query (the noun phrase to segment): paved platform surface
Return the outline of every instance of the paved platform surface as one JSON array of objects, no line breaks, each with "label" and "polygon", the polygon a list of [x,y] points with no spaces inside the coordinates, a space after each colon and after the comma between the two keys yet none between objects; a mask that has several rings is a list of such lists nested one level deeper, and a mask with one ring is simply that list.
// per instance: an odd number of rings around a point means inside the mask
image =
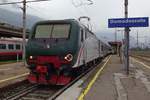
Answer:
[{"label": "paved platform surface", "polygon": [[150,66],[147,65],[147,67],[138,62],[136,59],[130,58],[130,74],[128,75],[126,75],[124,65],[120,62],[120,58],[116,55],[112,55],[109,61],[102,72],[98,77],[94,84],[93,85],[85,95],[83,99],[86,100],[150,100]]},{"label": "paved platform surface", "polygon": [[23,64],[22,62],[20,62],[16,63],[6,64],[0,65],[0,87],[13,83],[17,81],[19,81],[25,78],[23,77],[26,76],[26,75],[29,71]]},{"label": "paved platform surface", "polygon": [[[78,100],[80,93],[82,93],[82,89],[83,91],[87,86],[87,85],[95,75],[95,72],[96,74],[98,70],[102,68],[101,66],[102,66],[106,63],[106,59],[105,59],[93,69],[88,73],[80,79],[74,84],[64,92],[60,95],[58,95],[60,96],[55,99],[58,100]],[[48,99],[51,100],[52,100],[53,97],[52,97],[50,98]]]}]

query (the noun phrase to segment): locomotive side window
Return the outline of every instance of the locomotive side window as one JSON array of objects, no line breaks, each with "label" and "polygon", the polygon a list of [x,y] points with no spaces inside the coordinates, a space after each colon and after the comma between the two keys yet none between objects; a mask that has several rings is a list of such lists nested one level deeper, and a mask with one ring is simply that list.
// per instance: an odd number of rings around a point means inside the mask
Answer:
[{"label": "locomotive side window", "polygon": [[84,38],[84,33],[82,29],[81,31],[81,42],[83,42]]},{"label": "locomotive side window", "polygon": [[12,49],[13,50],[14,49],[14,45],[12,44],[8,44],[8,49]]},{"label": "locomotive side window", "polygon": [[88,35],[87,36],[88,32],[86,29],[85,34],[85,39],[86,39]]},{"label": "locomotive side window", "polygon": [[0,44],[0,49],[6,49],[6,44]]},{"label": "locomotive side window", "polygon": [[21,46],[18,44],[16,44],[16,50],[20,50]]}]

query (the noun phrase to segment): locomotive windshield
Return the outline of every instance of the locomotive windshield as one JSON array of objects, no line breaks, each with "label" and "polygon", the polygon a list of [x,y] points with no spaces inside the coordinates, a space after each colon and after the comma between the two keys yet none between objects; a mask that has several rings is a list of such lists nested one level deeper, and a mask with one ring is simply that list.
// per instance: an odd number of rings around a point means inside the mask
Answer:
[{"label": "locomotive windshield", "polygon": [[45,24],[47,25],[43,24],[45,25],[37,25],[35,32],[35,38],[68,38],[69,36],[70,28],[70,24]]}]

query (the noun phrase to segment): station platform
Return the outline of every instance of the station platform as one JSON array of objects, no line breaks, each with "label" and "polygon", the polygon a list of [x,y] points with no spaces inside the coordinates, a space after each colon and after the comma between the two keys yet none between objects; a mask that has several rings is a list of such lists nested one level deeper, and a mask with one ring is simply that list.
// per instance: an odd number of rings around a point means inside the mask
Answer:
[{"label": "station platform", "polygon": [[133,58],[130,58],[130,71],[129,75],[126,75],[125,67],[123,63],[121,63],[120,58],[118,55],[112,55],[108,61],[103,67],[103,69],[100,69],[95,76],[88,84],[86,87],[87,88],[83,88],[78,97],[78,100],[150,100],[150,66],[148,65],[144,65],[140,62],[137,60]]},{"label": "station platform", "polygon": [[16,62],[18,63],[14,63],[4,64],[0,65],[0,87],[6,86],[7,85],[12,84],[18,81],[24,80],[29,73],[29,70],[25,67],[27,66],[24,66],[22,62]]}]

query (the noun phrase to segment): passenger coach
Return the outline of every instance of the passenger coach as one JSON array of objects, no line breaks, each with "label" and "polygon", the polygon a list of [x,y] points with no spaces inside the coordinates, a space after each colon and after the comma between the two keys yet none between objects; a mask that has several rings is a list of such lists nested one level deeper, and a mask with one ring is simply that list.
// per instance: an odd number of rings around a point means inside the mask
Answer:
[{"label": "passenger coach", "polygon": [[22,41],[10,39],[0,39],[0,61],[4,61],[17,60],[22,59]]}]

